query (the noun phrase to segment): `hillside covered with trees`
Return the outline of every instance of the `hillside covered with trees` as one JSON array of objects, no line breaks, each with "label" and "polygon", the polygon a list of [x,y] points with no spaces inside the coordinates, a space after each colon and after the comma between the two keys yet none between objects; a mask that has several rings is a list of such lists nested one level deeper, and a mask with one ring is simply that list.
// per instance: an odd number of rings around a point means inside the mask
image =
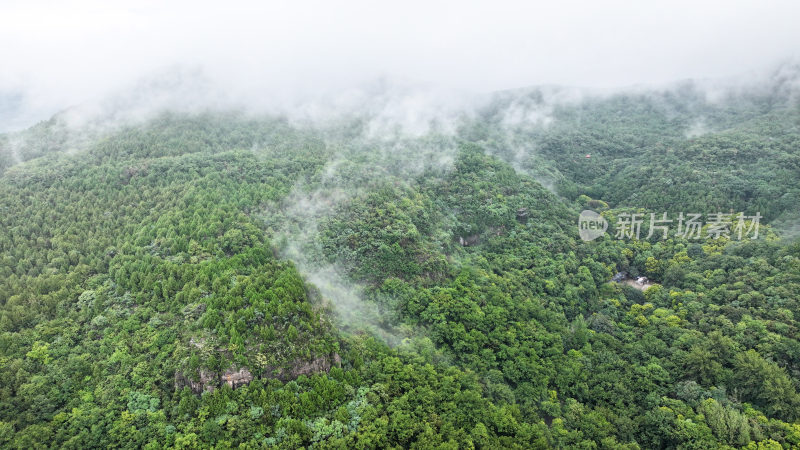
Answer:
[{"label": "hillside covered with trees", "polygon": [[[795,79],[782,74],[766,85],[709,97],[702,86],[689,82],[669,88],[567,98],[560,89],[540,88],[495,93],[449,128],[434,124],[421,134],[399,128],[376,135],[370,115],[346,116],[320,124],[234,111],[164,112],[138,122],[80,128],[68,124],[63,113],[24,131],[0,134],[0,447],[7,448],[570,448],[800,448],[800,243],[795,239],[800,202],[800,112]],[[681,213],[715,214],[761,215],[759,239],[718,238],[648,235],[650,213]],[[589,242],[578,237],[578,213],[588,209],[599,213],[609,222],[608,234]],[[641,239],[615,239],[621,216],[640,213],[645,217]],[[648,287],[635,286],[635,277],[648,277]],[[610,281],[623,271],[631,283]]]}]

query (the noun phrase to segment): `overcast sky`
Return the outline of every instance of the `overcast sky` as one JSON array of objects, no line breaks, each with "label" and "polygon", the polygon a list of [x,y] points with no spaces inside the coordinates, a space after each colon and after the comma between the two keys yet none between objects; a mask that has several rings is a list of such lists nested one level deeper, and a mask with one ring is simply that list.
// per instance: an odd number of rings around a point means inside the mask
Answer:
[{"label": "overcast sky", "polygon": [[0,5],[0,93],[22,92],[26,95],[17,107],[36,117],[71,105],[96,98],[171,67],[198,67],[214,81],[231,89],[312,94],[382,77],[428,83],[449,88],[485,91],[541,84],[607,87],[660,83],[686,78],[730,76],[766,68],[785,60],[797,60],[800,41],[800,1],[587,1],[517,2],[353,1],[207,2],[197,1],[71,1],[1,0]]}]

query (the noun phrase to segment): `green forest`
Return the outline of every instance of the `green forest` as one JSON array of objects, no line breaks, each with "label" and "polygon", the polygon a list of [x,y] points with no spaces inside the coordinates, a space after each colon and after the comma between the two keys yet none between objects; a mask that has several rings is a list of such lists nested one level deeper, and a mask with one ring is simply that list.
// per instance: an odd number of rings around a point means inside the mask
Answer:
[{"label": "green forest", "polygon": [[[775,79],[767,86],[710,100],[690,81],[667,89],[593,96],[560,102],[540,88],[501,91],[450,127],[433,125],[425,133],[370,133],[370,116],[347,116],[321,124],[235,111],[160,112],[147,120],[106,127],[71,127],[61,113],[26,130],[0,135],[0,448],[309,448],[364,449],[379,448],[800,449],[800,208],[800,109],[789,80]],[[707,223],[697,238],[658,231],[648,237],[650,213],[677,218],[679,213],[725,214],[731,234],[712,240]],[[579,238],[578,217],[583,210],[599,212],[609,225],[606,235],[588,242]],[[640,239],[617,239],[620,219],[635,213],[645,218]],[[758,239],[733,233],[738,213],[760,217]]]}]

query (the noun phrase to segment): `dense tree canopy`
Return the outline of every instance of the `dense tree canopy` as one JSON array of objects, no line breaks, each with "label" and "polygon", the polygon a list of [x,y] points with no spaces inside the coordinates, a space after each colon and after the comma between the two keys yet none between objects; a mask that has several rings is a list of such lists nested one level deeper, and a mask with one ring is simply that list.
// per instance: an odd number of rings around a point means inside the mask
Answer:
[{"label": "dense tree canopy", "polygon": [[[0,141],[0,447],[357,448],[709,448],[714,447],[797,448],[800,438],[800,245],[784,232],[800,201],[800,117],[796,105],[775,99],[782,94],[750,94],[718,103],[704,102],[692,86],[656,95],[618,95],[553,106],[551,122],[507,123],[509,108],[542,104],[541,91],[502,93],[477,116],[466,118],[455,135],[369,137],[358,117],[326,128],[234,114],[171,114],[106,132],[71,130],[58,117]],[[623,213],[710,212],[762,213],[760,239],[688,239],[678,236],[615,240],[613,230]],[[332,266],[356,305],[373,305],[379,316],[362,318],[372,327],[356,328],[341,317],[348,306],[329,298],[318,274]],[[578,239],[577,218],[582,209],[595,209],[611,223],[609,234],[589,243]],[[653,285],[609,282],[617,272],[648,277]],[[702,117],[705,133],[686,132]]]}]

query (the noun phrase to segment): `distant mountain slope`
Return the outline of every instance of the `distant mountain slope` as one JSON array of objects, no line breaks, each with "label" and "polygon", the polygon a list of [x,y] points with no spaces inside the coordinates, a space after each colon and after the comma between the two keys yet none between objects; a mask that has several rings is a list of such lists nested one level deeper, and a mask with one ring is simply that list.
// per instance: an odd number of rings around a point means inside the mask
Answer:
[{"label": "distant mountain slope", "polygon": [[465,127],[467,137],[482,143],[505,159],[513,162],[545,183],[554,185],[559,193],[569,198],[584,194],[603,200],[614,206],[629,206],[661,211],[726,212],[730,210],[760,212],[769,221],[793,210],[800,200],[797,181],[800,177],[800,93],[796,67],[784,67],[765,83],[712,89],[707,84],[689,82],[662,90],[643,90],[595,96],[567,90],[539,89],[499,94],[472,125]]}]

